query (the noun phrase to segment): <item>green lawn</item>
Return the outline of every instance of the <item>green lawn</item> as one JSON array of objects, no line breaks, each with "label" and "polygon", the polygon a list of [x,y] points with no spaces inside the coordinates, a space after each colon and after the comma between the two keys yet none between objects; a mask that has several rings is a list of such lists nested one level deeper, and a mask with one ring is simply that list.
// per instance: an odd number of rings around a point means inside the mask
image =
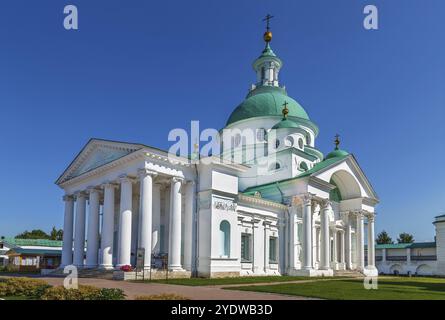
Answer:
[{"label": "green lawn", "polygon": [[433,278],[390,278],[380,277],[378,280],[378,290],[366,290],[363,284],[363,280],[333,280],[319,281],[308,283],[286,284],[257,286],[231,287],[226,289],[235,290],[252,291],[274,293],[327,299],[344,300],[445,300],[445,279]]},{"label": "green lawn", "polygon": [[[294,281],[303,280],[311,280],[315,278],[299,276],[254,276],[250,277],[238,277],[216,278],[209,279],[207,278],[197,278],[179,279],[159,280],[145,280],[145,282],[154,283],[159,283],[180,285],[191,286],[202,286],[219,285],[242,284],[259,283],[282,282]],[[143,282],[138,280],[137,282]]]},{"label": "green lawn", "polygon": [[5,296],[7,297],[2,297],[2,299],[7,300],[33,300],[29,297],[21,296]]}]

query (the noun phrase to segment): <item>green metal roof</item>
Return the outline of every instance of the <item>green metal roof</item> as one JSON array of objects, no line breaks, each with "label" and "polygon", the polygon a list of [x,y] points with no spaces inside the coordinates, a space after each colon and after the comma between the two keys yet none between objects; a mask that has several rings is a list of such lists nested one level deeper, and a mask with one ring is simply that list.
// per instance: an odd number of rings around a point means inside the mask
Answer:
[{"label": "green metal roof", "polygon": [[301,105],[296,101],[287,95],[286,91],[283,88],[271,86],[259,86],[248,94],[246,98],[232,113],[227,121],[227,125],[243,120],[256,117],[269,116],[277,116],[282,117],[283,103],[288,102],[287,106],[289,110],[288,118],[300,118],[304,120],[309,120],[309,116]]},{"label": "green metal roof", "polygon": [[252,187],[246,189],[243,193],[247,194],[251,194],[257,191],[261,192],[260,191],[265,189],[269,187],[273,187],[274,185],[293,180],[295,180],[308,176],[317,172],[327,167],[343,160],[348,156],[342,156],[340,157],[332,158],[318,163],[311,169],[307,171],[302,173],[296,177],[286,179],[261,185]]},{"label": "green metal roof", "polygon": [[282,120],[272,127],[272,129],[284,129],[295,128],[299,128],[299,125],[295,122],[291,120],[287,119],[282,119]]},{"label": "green metal roof", "polygon": [[7,254],[12,254],[16,253],[21,254],[26,254],[45,255],[60,255],[62,254],[62,250],[60,249],[29,249],[15,248],[8,251]]},{"label": "green metal roof", "polygon": [[376,244],[375,248],[378,249],[397,249],[416,248],[435,248],[437,243],[433,242],[420,242],[418,243],[406,243],[386,244]]},{"label": "green metal roof", "polygon": [[63,241],[52,240],[42,239],[22,239],[10,238],[6,238],[0,241],[7,243],[10,247],[19,246],[37,246],[56,247],[62,247],[63,243]]},{"label": "green metal roof", "polygon": [[299,178],[311,175],[327,167],[343,160],[350,155],[348,154],[344,155],[342,155],[337,157],[325,158],[325,160],[318,163],[312,168],[309,170],[299,175],[298,178]]},{"label": "green metal roof", "polygon": [[331,158],[335,158],[349,155],[349,153],[347,151],[339,149],[336,149],[328,154],[325,158],[326,160]]}]

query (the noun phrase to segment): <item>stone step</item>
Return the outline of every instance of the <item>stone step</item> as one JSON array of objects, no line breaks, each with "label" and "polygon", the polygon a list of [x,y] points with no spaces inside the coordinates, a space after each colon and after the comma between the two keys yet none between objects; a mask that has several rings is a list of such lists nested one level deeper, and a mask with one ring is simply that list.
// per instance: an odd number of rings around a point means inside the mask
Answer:
[{"label": "stone step", "polygon": [[334,270],[334,276],[349,277],[355,277],[360,278],[364,277],[364,273],[363,275],[361,272],[353,270]]}]

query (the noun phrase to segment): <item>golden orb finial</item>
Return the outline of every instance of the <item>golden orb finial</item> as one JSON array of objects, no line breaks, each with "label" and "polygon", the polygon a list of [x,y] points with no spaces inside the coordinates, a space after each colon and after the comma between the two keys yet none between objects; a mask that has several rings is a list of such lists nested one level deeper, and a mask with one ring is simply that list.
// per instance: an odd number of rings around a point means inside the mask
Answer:
[{"label": "golden orb finial", "polygon": [[283,116],[283,120],[286,119],[287,119],[289,111],[289,109],[287,107],[288,104],[286,100],[283,105],[284,107],[282,111]]},{"label": "golden orb finial", "polygon": [[272,39],[272,32],[270,30],[270,19],[271,19],[274,17],[269,14],[267,14],[263,21],[266,21],[266,31],[263,36],[264,41],[267,43],[269,43]]}]

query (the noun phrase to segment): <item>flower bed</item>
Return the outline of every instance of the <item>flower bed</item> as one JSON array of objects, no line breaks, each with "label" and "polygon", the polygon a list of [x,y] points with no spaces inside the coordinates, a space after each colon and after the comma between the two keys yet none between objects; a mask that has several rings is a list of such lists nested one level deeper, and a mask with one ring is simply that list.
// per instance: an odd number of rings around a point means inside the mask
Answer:
[{"label": "flower bed", "polygon": [[99,288],[91,286],[84,286],[80,285],[78,289],[67,289],[62,286],[53,287],[42,280],[29,278],[9,278],[3,281],[0,281],[0,297],[8,297],[13,296],[22,297],[26,297],[34,299],[49,300],[121,300],[125,299],[125,295],[122,289],[109,288]]}]

